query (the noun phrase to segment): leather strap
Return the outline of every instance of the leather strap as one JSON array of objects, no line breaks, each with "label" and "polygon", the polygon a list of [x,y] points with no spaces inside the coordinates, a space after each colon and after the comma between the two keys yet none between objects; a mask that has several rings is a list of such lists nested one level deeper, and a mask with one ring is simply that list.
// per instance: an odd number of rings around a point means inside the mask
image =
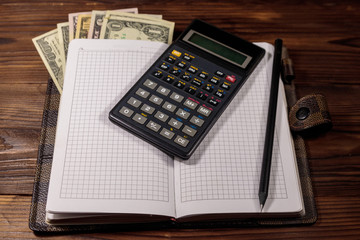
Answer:
[{"label": "leather strap", "polygon": [[325,96],[318,94],[312,94],[304,97],[298,100],[293,107],[291,107],[289,114],[289,123],[291,131],[295,132],[302,135],[316,135],[327,131],[331,129],[332,123]]}]

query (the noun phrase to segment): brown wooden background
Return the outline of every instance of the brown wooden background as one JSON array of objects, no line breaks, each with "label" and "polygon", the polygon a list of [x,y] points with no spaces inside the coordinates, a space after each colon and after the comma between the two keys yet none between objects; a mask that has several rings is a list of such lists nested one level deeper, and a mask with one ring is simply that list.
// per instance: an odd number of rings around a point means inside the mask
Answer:
[{"label": "brown wooden background", "polygon": [[218,239],[237,239],[241,238],[260,239],[292,239],[301,238],[320,239],[360,239],[360,65],[360,2],[355,0],[351,1],[334,1],[328,0],[314,1],[243,1],[179,0],[175,1],[143,0],[124,1],[106,0],[91,1],[81,0],[57,0],[53,1],[41,0],[2,0],[0,4],[0,207],[0,238],[13,239],[26,239],[40,237],[33,234],[28,227],[28,219],[41,125],[41,120],[48,74],[30,39],[57,27],[55,23],[66,22],[68,13],[86,11],[138,7],[140,13],[162,14],[164,19],[176,22],[175,37],[195,18],[200,18],[247,40],[272,42],[277,38],[282,38],[295,65],[297,93],[299,97],[312,93],[323,93],[327,98],[334,126],[331,131],[317,138],[306,140],[316,201],[319,217],[317,223],[311,226],[291,227],[212,229],[193,229],[181,230],[173,229],[146,231],[99,233],[58,236],[52,238],[61,239],[76,238],[131,239],[188,238],[207,239],[212,237]]}]

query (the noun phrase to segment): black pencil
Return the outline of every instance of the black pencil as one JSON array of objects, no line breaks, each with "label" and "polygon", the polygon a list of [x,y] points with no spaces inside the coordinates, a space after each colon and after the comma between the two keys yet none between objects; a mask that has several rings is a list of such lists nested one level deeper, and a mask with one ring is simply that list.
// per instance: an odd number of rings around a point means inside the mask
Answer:
[{"label": "black pencil", "polygon": [[281,68],[282,39],[275,39],[275,48],[274,52],[272,73],[270,95],[269,106],[267,122],[265,139],[263,157],[259,188],[259,194],[260,208],[262,212],[264,206],[268,195],[268,190],[270,177],[270,173],[272,157],[274,134],[276,117],[276,113],[278,93],[279,80]]}]

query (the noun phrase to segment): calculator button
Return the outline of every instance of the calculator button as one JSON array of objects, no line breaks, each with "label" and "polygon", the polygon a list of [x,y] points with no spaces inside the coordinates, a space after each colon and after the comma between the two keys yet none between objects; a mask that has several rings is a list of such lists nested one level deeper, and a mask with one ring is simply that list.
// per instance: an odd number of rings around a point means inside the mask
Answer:
[{"label": "calculator button", "polygon": [[220,77],[224,77],[225,74],[222,72],[218,70],[215,72],[216,75]]},{"label": "calculator button", "polygon": [[141,88],[139,88],[136,92],[137,95],[143,97],[143,98],[147,98],[148,97],[150,93],[147,91]]},{"label": "calculator button", "polygon": [[185,89],[185,91],[192,95],[195,94],[196,90],[194,87],[189,87]]},{"label": "calculator button", "polygon": [[191,80],[191,75],[185,74],[180,77],[182,80],[189,81]]},{"label": "calculator button", "polygon": [[172,54],[176,56],[176,57],[180,57],[182,54],[182,53],[176,50],[174,50],[170,53]]},{"label": "calculator button", "polygon": [[195,78],[192,82],[192,84],[193,84],[199,87],[201,86],[203,82],[202,81]]},{"label": "calculator button", "polygon": [[177,129],[179,129],[183,124],[183,123],[173,118],[171,118],[168,123],[169,125]]},{"label": "calculator button", "polygon": [[186,99],[186,100],[183,105],[184,105],[190,108],[190,109],[194,109],[199,105],[195,102],[190,100],[191,99]]},{"label": "calculator button", "polygon": [[170,69],[170,74],[173,74],[175,76],[179,76],[181,72],[182,71],[178,68],[174,67],[171,71]]},{"label": "calculator button", "polygon": [[190,56],[186,55],[185,56],[184,54],[183,59],[190,62],[192,59]]},{"label": "calculator button", "polygon": [[207,73],[203,72],[201,72],[198,76],[203,79],[207,79],[208,75]]},{"label": "calculator button", "polygon": [[141,104],[142,102],[133,97],[132,97],[126,102],[129,104],[135,107],[136,108],[138,108]]},{"label": "calculator button", "polygon": [[229,74],[228,77],[227,75],[225,79],[230,82],[233,83],[236,81],[236,77],[233,75],[230,76]]},{"label": "calculator button", "polygon": [[172,56],[170,56],[168,57],[164,60],[170,63],[174,63],[176,60],[176,58]]},{"label": "calculator button", "polygon": [[193,116],[192,117],[190,120],[190,122],[200,127],[203,125],[204,121],[205,120],[200,119],[199,117]]},{"label": "calculator button", "polygon": [[184,119],[187,119],[190,115],[190,113],[182,109],[178,109],[178,112],[177,110],[176,115]]},{"label": "calculator button", "polygon": [[209,109],[202,106],[200,106],[197,111],[198,112],[202,114],[207,117],[211,114],[212,111]]},{"label": "calculator button", "polygon": [[153,95],[149,98],[149,102],[150,101],[155,104],[158,105],[160,105],[162,103],[163,99],[155,95]]},{"label": "calculator button", "polygon": [[225,83],[224,82],[221,86],[221,88],[226,89],[224,90],[229,90],[230,89],[230,85]]},{"label": "calculator button", "polygon": [[161,121],[164,122],[168,119],[169,116],[159,111],[154,115],[155,117],[156,118]]},{"label": "calculator button", "polygon": [[175,134],[175,133],[165,128],[163,128],[160,133],[160,135],[161,135],[168,139],[172,139],[172,138]]},{"label": "calculator button", "polygon": [[190,141],[178,135],[175,139],[174,142],[178,144],[183,147],[186,147],[189,142]]},{"label": "calculator button", "polygon": [[146,104],[144,104],[141,108],[141,110],[149,114],[152,114],[155,110],[156,109]]},{"label": "calculator button", "polygon": [[145,126],[148,128],[156,132],[158,132],[161,127],[162,126],[152,121],[148,121],[150,122]]},{"label": "calculator button", "polygon": [[127,117],[131,117],[131,116],[134,112],[134,111],[123,106],[120,110],[119,112]]},{"label": "calculator button", "polygon": [[183,96],[178,94],[174,92],[173,92],[170,97],[172,99],[176,101],[176,102],[180,102],[185,98]]},{"label": "calculator button", "polygon": [[183,89],[185,87],[185,83],[184,83],[180,81],[177,82],[173,85],[180,89]]},{"label": "calculator button", "polygon": [[160,66],[161,69],[166,71],[169,70],[170,67],[171,66],[165,63],[162,63]]},{"label": "calculator button", "polygon": [[174,81],[174,77],[173,77],[169,75],[163,79],[165,81],[169,83],[170,84]]},{"label": "calculator button", "polygon": [[198,70],[199,69],[193,66],[190,66],[187,70],[192,73],[195,74]]},{"label": "calculator button", "polygon": [[214,78],[212,78],[208,81],[216,85],[219,83],[219,79],[217,79],[213,77]]},{"label": "calculator button", "polygon": [[205,93],[201,92],[200,92],[195,96],[198,98],[202,100],[206,100],[207,96]]},{"label": "calculator button", "polygon": [[164,74],[160,71],[155,71],[154,73],[153,71],[153,76],[158,77],[156,78],[161,78],[163,75]]},{"label": "calculator button", "polygon": [[132,119],[137,122],[141,124],[144,124],[146,122],[147,118],[137,113],[136,113]]},{"label": "calculator button", "polygon": [[186,67],[186,63],[182,61],[178,63],[177,62],[177,66],[181,68],[185,68]]},{"label": "calculator button", "polygon": [[220,98],[223,98],[225,94],[225,92],[224,91],[219,89],[219,91],[218,89],[216,93],[215,91],[215,95]]},{"label": "calculator button", "polygon": [[174,112],[176,108],[176,106],[168,102],[165,102],[163,106],[162,107],[167,110],[171,112]]},{"label": "calculator button", "polygon": [[144,82],[144,84],[143,85],[151,89],[154,89],[157,85],[158,84],[148,79]]},{"label": "calculator button", "polygon": [[213,90],[213,86],[210,84],[206,84],[208,85],[205,85],[203,89],[209,92],[210,94]]},{"label": "calculator button", "polygon": [[209,103],[214,106],[216,106],[220,103],[219,102],[213,99],[209,99],[208,103]]},{"label": "calculator button", "polygon": [[197,130],[194,129],[188,126],[184,126],[184,129],[183,127],[182,132],[192,137],[196,134]]},{"label": "calculator button", "polygon": [[158,87],[157,92],[165,96],[167,96],[170,92],[170,90],[161,86],[159,86],[159,89]]}]

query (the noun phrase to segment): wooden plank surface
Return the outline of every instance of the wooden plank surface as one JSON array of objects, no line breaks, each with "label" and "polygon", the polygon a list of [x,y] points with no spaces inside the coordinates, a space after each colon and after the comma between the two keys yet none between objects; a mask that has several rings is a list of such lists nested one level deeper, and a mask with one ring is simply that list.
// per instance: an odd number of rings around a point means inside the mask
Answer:
[{"label": "wooden plank surface", "polygon": [[28,219],[41,125],[41,120],[48,74],[30,39],[55,28],[57,23],[66,22],[68,13],[98,10],[138,7],[140,13],[162,14],[164,19],[175,22],[175,39],[194,18],[199,18],[247,40],[272,42],[277,38],[282,38],[295,65],[297,93],[299,97],[312,93],[321,93],[326,95],[334,126],[331,131],[318,137],[306,140],[314,190],[319,216],[317,223],[311,226],[272,228],[189,229],[184,230],[170,229],[162,230],[107,233],[94,233],[59,236],[52,237],[58,239],[68,239],[72,237],[82,239],[92,238],[113,239],[156,239],[161,238],[236,239],[240,238],[259,239],[298,239],[303,238],[316,239],[320,238],[333,239],[358,239],[360,235],[360,71],[359,63],[360,55],[360,1],[277,1],[234,1],[190,0],[176,1],[142,0],[124,1],[108,0],[80,1],[66,0],[62,1],[36,0],[2,0],[0,4],[1,19],[0,24],[0,197],[0,238],[11,239],[29,239],[39,237],[31,232],[28,227]]}]

